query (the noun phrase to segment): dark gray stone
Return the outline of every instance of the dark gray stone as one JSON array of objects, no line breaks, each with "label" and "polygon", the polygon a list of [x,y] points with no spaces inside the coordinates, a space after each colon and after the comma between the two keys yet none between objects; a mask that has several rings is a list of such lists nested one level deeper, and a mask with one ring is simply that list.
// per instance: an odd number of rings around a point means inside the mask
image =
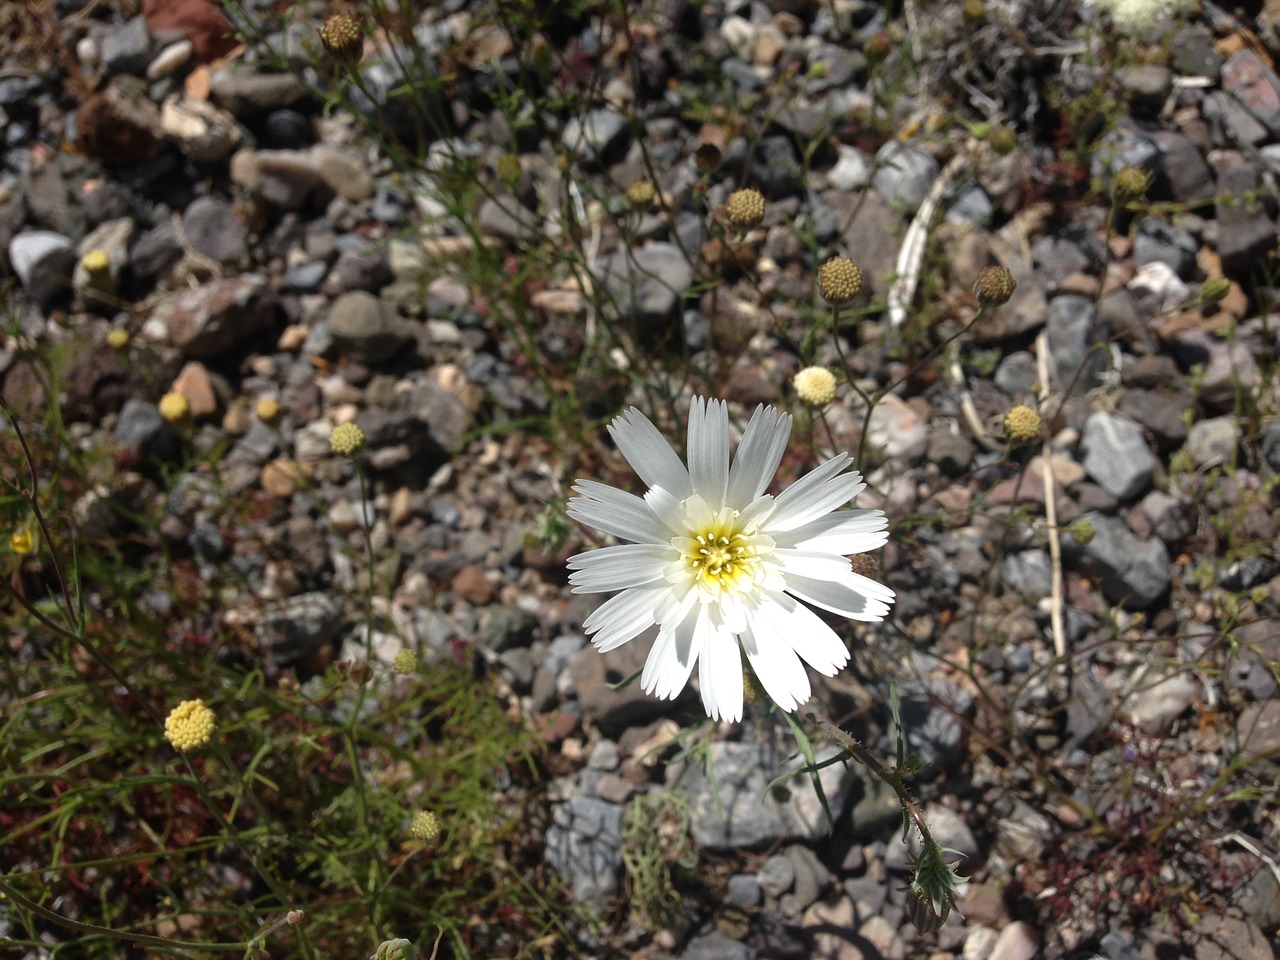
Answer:
[{"label": "dark gray stone", "polygon": [[130,271],[139,280],[148,280],[157,277],[183,257],[183,250],[172,223],[165,221],[140,236],[133,245],[130,252]]},{"label": "dark gray stone", "polygon": [[1280,422],[1273,422],[1266,427],[1261,442],[1262,452],[1268,466],[1274,472],[1280,472]]},{"label": "dark gray stone", "polygon": [[1134,246],[1134,259],[1139,266],[1158,261],[1169,266],[1183,279],[1190,279],[1196,271],[1196,255],[1199,247],[1194,237],[1184,230],[1152,217],[1146,217],[1139,223]]},{"label": "dark gray stone", "polygon": [[268,659],[268,664],[274,669],[285,667],[305,659],[328,642],[337,640],[344,623],[341,600],[337,595],[326,591],[314,591],[266,603],[254,622],[255,632]]},{"label": "dark gray stone", "polygon": [[1224,152],[1216,158],[1218,203],[1215,210],[1218,229],[1217,250],[1222,262],[1222,269],[1227,275],[1248,277],[1277,245],[1276,223],[1264,204],[1250,198],[1263,185],[1261,167],[1237,154]]},{"label": "dark gray stone", "polygon": [[410,323],[399,316],[391,306],[367,291],[352,291],[341,296],[332,304],[328,319],[329,330],[336,348],[358,362],[372,365],[387,361],[416,343],[416,334]]},{"label": "dark gray stone", "polygon": [[1014,351],[1005,356],[997,368],[994,377],[995,386],[1009,397],[1020,399],[1032,396],[1039,379],[1038,365],[1035,357],[1027,351]]},{"label": "dark gray stone", "polygon": [[71,279],[78,259],[68,237],[51,231],[29,231],[15,235],[10,242],[8,250],[9,263],[31,302],[43,311],[71,299]]},{"label": "dark gray stone", "polygon": [[1238,418],[1232,414],[1197,421],[1189,429],[1185,447],[1198,468],[1234,464],[1236,452],[1241,436],[1241,426]]},{"label": "dark gray stone", "polygon": [[290,288],[299,292],[311,292],[317,289],[323,281],[328,272],[328,264],[321,260],[311,260],[290,267],[285,274],[285,282]]},{"label": "dark gray stone", "polygon": [[529,644],[538,625],[537,615],[520,607],[503,604],[494,604],[487,607],[481,612],[477,628],[477,638],[492,650],[503,651],[516,647],[523,647]]},{"label": "dark gray stone", "polygon": [[195,199],[182,215],[183,230],[190,245],[198,253],[221,264],[232,266],[241,264],[248,256],[248,226],[238,217],[232,204],[217,197],[206,196]]},{"label": "dark gray stone", "polygon": [[759,890],[771,897],[778,898],[791,890],[795,880],[795,867],[792,859],[784,852],[773,855],[762,864],[755,878]]},{"label": "dark gray stone", "polygon": [[762,900],[761,889],[756,876],[744,874],[736,874],[729,877],[727,883],[727,892],[730,903],[735,907],[741,910],[749,910],[758,906]]},{"label": "dark gray stone", "polygon": [[931,432],[927,454],[928,462],[935,463],[944,474],[954,477],[959,476],[968,471],[973,461],[975,450],[973,443],[964,435],[941,429]]},{"label": "dark gray stone", "polygon": [[1194,501],[1177,499],[1162,491],[1153,490],[1142,500],[1141,505],[1143,511],[1151,522],[1153,531],[1165,542],[1171,544],[1179,544],[1195,532],[1197,520],[1197,507]]},{"label": "dark gray stone", "polygon": [[140,75],[146,70],[150,57],[152,38],[145,17],[136,16],[125,20],[111,29],[101,41],[101,60],[105,74],[126,73]]},{"label": "dark gray stone", "polygon": [[756,954],[748,945],[732,939],[719,931],[713,931],[694,938],[677,957],[677,960],[754,960]]},{"label": "dark gray stone", "polygon": [[279,304],[265,276],[258,274],[244,274],[210,282],[196,288],[176,292],[165,297],[154,309],[152,318],[164,324],[170,341],[188,357],[195,359],[207,359],[224,353],[241,343],[275,318]]},{"label": "dark gray stone", "polygon": [[590,110],[582,119],[574,115],[565,125],[561,139],[562,146],[582,161],[604,159],[620,144],[627,130],[626,118],[613,110],[605,109]]},{"label": "dark gray stone", "polygon": [[553,822],[546,835],[546,859],[569,883],[571,895],[575,902],[597,904],[619,891],[619,871],[622,865],[620,842],[622,812],[619,807],[593,797],[575,796],[554,809]]},{"label": "dark gray stone", "polygon": [[145,458],[157,460],[168,460],[178,451],[177,439],[154,405],[135,398],[128,398],[119,412],[113,438],[117,445],[138,450]]},{"label": "dark gray stone", "polygon": [[608,299],[615,304],[617,315],[630,321],[640,330],[663,329],[678,321],[680,305],[693,277],[693,269],[678,247],[669,243],[658,243],[635,251],[622,251],[611,256],[604,263],[601,277]]},{"label": "dark gray stone", "polygon": [[1119,518],[1091,511],[1079,517],[1093,526],[1094,536],[1088,545],[1082,547],[1072,538],[1064,538],[1062,542],[1064,556],[1073,567],[1098,578],[1103,592],[1109,601],[1137,609],[1148,609],[1167,593],[1171,575],[1168,551],[1160,539],[1140,540]]},{"label": "dark gray stone", "polygon": [[1190,138],[1180,132],[1167,130],[1159,130],[1151,133],[1151,137],[1161,150],[1157,185],[1166,190],[1175,202],[1190,203],[1203,200],[1213,195],[1215,187],[1213,172],[1199,149]]},{"label": "dark gray stone", "polygon": [[1082,395],[1100,383],[1101,375],[1108,367],[1104,332],[1096,319],[1093,301],[1086,297],[1069,295],[1055,297],[1048,302],[1046,333],[1052,359],[1050,378],[1056,388],[1065,391],[1070,385],[1072,395]]},{"label": "dark gray stone", "polygon": [[1085,453],[1083,465],[1087,473],[1108,493],[1120,500],[1132,499],[1147,489],[1159,464],[1149,447],[1140,427],[1135,422],[1106,412],[1100,411],[1090,416],[1085,424],[1081,444]]},{"label": "dark gray stone", "polygon": [[1001,577],[1004,584],[1029,599],[1037,599],[1048,595],[1050,591],[1050,571],[1047,557],[1039,550],[1029,550],[1007,555],[1001,565]]}]

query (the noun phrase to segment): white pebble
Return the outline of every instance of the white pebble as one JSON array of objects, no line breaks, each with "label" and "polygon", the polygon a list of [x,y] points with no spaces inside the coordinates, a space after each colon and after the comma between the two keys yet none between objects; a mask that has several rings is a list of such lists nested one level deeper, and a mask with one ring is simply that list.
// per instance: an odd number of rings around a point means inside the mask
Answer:
[{"label": "white pebble", "polygon": [[190,40],[184,39],[168,46],[159,52],[149,65],[146,72],[148,78],[154,80],[167,76],[183,66],[191,57],[193,53],[193,45]]}]

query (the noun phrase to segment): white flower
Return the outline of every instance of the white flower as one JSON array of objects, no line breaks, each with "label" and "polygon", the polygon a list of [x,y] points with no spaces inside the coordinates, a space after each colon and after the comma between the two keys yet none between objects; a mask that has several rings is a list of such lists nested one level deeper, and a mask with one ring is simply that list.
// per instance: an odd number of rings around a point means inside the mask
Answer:
[{"label": "white flower", "polygon": [[640,679],[644,691],[667,700],[680,694],[697,662],[702,700],[710,717],[733,721],[741,719],[743,702],[742,650],[766,692],[787,712],[809,700],[810,683],[802,662],[831,677],[850,657],[842,640],[806,603],[859,621],[882,621],[895,597],[890,589],[853,571],[848,556],[879,548],[887,541],[886,521],[881,510],[836,510],[865,488],[858,472],[845,473],[851,458],[842,452],[775,497],[764,493],[784,454],[793,418],[770,407],[756,407],[731,464],[728,411],[723,401],[694,398],[688,422],[688,469],[655,426],[635,408],[613,420],[608,432],[648,489],[643,499],[598,482],[578,480],[567,511],[572,518],[629,542],[585,552],[568,559],[574,593],[616,593],[589,616],[584,626],[598,651],[612,651],[655,624],[659,627]]},{"label": "white flower", "polygon": [[1098,7],[1108,12],[1118,30],[1126,34],[1146,34],[1158,26],[1166,28],[1173,26],[1175,19],[1189,12],[1194,5],[1194,0],[1085,0],[1089,5]]}]

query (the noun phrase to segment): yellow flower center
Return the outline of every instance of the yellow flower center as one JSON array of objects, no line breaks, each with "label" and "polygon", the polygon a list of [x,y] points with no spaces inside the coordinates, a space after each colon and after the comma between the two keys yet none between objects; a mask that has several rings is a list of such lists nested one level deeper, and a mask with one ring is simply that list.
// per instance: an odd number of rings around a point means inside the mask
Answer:
[{"label": "yellow flower center", "polygon": [[773,546],[771,541],[740,525],[738,511],[725,507],[707,520],[697,524],[688,536],[674,538],[673,543],[681,553],[681,565],[699,588],[714,596],[726,591],[740,593],[749,590],[759,573],[761,549]]}]

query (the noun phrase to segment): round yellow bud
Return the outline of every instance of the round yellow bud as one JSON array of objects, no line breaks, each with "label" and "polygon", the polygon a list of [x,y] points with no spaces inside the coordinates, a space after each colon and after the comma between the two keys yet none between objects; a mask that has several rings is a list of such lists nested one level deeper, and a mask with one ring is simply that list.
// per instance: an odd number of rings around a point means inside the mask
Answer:
[{"label": "round yellow bud", "polygon": [[412,819],[409,831],[411,836],[415,839],[423,841],[431,841],[436,839],[440,832],[440,821],[437,815],[430,811],[423,810],[416,813]]},{"label": "round yellow bud", "polygon": [[171,391],[163,396],[158,403],[158,410],[163,419],[171,423],[177,423],[186,419],[190,414],[190,406],[186,397],[180,393]]},{"label": "round yellow bud", "polygon": [[630,204],[638,208],[646,208],[653,204],[655,197],[655,191],[653,185],[645,180],[638,180],[631,184],[626,191],[626,195]]},{"label": "round yellow bud", "polygon": [[1015,291],[1017,284],[1009,270],[1002,266],[991,266],[981,271],[974,286],[974,292],[981,306],[996,306],[1006,303]]},{"label": "round yellow bud", "polygon": [[837,256],[827,261],[819,270],[818,285],[821,296],[829,303],[836,305],[846,304],[852,301],[862,288],[863,276],[861,269],[850,259]]},{"label": "round yellow bud", "polygon": [[12,533],[9,539],[9,546],[11,551],[15,554],[22,556],[30,554],[34,549],[35,542],[33,534],[28,530],[17,530]]},{"label": "round yellow bud", "polygon": [[110,260],[108,254],[104,251],[100,249],[94,249],[84,254],[81,260],[81,264],[88,273],[93,274],[100,274],[106,272],[110,266]]},{"label": "round yellow bud", "polygon": [[272,424],[279,420],[282,412],[279,402],[273,397],[264,397],[257,402],[255,406],[255,413],[259,420],[267,424]]},{"label": "round yellow bud", "polygon": [[416,671],[418,664],[418,659],[416,654],[413,650],[407,649],[401,649],[394,657],[392,663],[393,668],[397,673],[404,674],[410,674]]},{"label": "round yellow bud", "polygon": [[1016,405],[1010,409],[1004,418],[1003,425],[1005,433],[1009,440],[1016,443],[1029,443],[1039,438],[1042,426],[1041,416],[1032,407],[1025,405]]},{"label": "round yellow bud", "polygon": [[128,332],[122,328],[114,328],[108,332],[106,339],[107,344],[113,349],[118,350],[123,350],[127,348],[130,342],[130,337]]},{"label": "round yellow bud", "polygon": [[765,199],[758,190],[747,188],[732,192],[727,199],[725,206],[725,214],[730,224],[742,230],[752,229],[762,222],[765,212]]},{"label": "round yellow bud", "polygon": [[834,399],[836,387],[836,377],[827,369],[820,366],[810,366],[799,371],[794,377],[793,384],[796,394],[805,404],[815,407],[825,406]]},{"label": "round yellow bud", "polygon": [[176,749],[187,751],[199,748],[207,744],[211,739],[216,727],[216,720],[213,711],[200,699],[183,701],[170,712],[165,722],[165,736]]},{"label": "round yellow bud", "polygon": [[331,434],[330,441],[331,450],[335,453],[342,456],[350,456],[358,452],[363,446],[365,442],[365,435],[353,421],[336,426]]},{"label": "round yellow bud", "polygon": [[989,141],[997,154],[1004,156],[1012,152],[1018,146],[1018,136],[1016,130],[1006,125],[998,125],[991,130]]},{"label": "round yellow bud", "polygon": [[1152,173],[1140,167],[1131,165],[1123,168],[1114,175],[1113,190],[1117,200],[1133,200],[1143,197],[1150,188],[1154,178]]},{"label": "round yellow bud", "polygon": [[1089,521],[1081,519],[1074,522],[1068,528],[1069,534],[1082,546],[1086,546],[1094,539],[1095,533],[1095,528]]},{"label": "round yellow bud", "polygon": [[497,160],[495,171],[499,179],[509,184],[518,181],[522,173],[522,167],[519,157],[513,154],[505,154]]}]

